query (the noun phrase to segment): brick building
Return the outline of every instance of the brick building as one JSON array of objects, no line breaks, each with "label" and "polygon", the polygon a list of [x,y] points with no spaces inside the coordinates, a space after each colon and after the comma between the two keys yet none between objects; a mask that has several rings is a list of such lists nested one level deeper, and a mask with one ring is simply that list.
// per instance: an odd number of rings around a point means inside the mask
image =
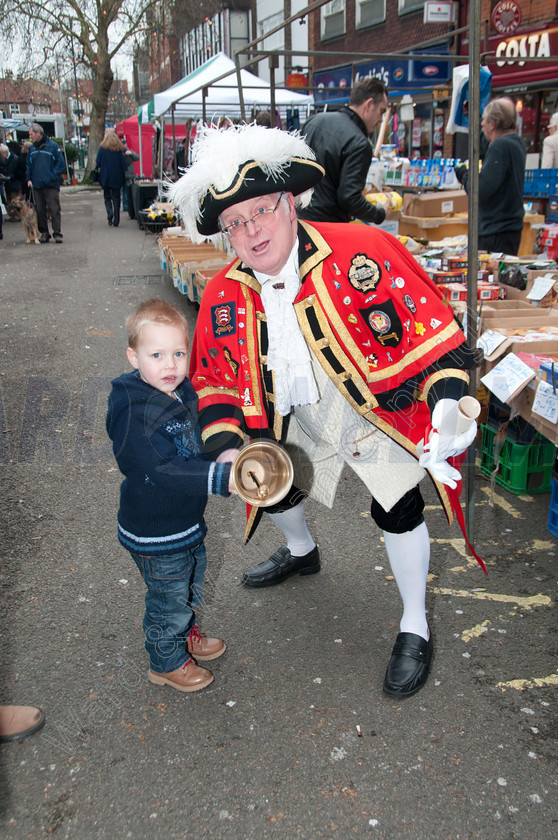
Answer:
[{"label": "brick building", "polygon": [[[410,157],[452,156],[452,141],[443,134],[450,103],[450,89],[453,61],[443,58],[456,51],[455,22],[424,23],[424,3],[413,0],[331,0],[309,16],[309,50],[329,53],[313,57],[313,83],[315,100],[319,104],[334,107],[347,102],[352,84],[361,77],[374,76],[380,78],[389,88],[391,105],[395,116],[390,125],[391,136],[385,140],[397,145],[401,153]],[[414,108],[414,120],[403,122],[397,118],[397,110],[404,94],[411,95]],[[414,47],[414,57],[393,55]],[[362,53],[362,58],[348,58],[341,53]],[[437,58],[417,58],[421,54]],[[377,54],[373,59],[366,54]]]},{"label": "brick building", "polygon": [[[535,3],[524,0],[483,0],[481,18],[487,22],[488,41],[481,39],[481,57],[492,73],[492,94],[510,96],[516,103],[520,118],[520,133],[526,144],[528,153],[538,154],[541,150],[550,117],[558,108],[558,85],[556,71],[558,51],[558,20],[556,0],[539,0]],[[459,39],[458,53],[466,58],[468,54],[468,37]],[[468,9],[465,3],[461,12],[463,22],[467,20]],[[539,58],[535,63],[529,58]]]}]

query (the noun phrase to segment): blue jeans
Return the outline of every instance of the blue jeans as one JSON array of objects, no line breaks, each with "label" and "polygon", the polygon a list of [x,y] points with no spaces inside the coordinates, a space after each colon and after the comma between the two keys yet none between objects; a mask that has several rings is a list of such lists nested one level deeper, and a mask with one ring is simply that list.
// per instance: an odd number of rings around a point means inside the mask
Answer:
[{"label": "blue jeans", "polygon": [[131,554],[147,587],[145,598],[146,607],[143,625],[146,640],[145,646],[150,658],[150,669],[157,673],[166,673],[181,667],[190,659],[186,646],[188,635],[195,622],[194,607],[202,603],[204,580],[207,562],[205,547],[203,543],[195,548],[171,555],[160,556]]}]

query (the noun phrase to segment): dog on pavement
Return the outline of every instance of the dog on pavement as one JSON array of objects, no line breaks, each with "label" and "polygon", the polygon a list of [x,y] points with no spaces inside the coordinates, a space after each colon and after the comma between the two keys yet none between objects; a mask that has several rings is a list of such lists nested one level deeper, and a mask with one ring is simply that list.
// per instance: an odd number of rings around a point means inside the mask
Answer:
[{"label": "dog on pavement", "polygon": [[20,219],[24,227],[26,234],[26,244],[31,244],[32,241],[39,245],[38,221],[36,209],[32,206],[30,206],[24,196],[16,196],[7,206],[8,213],[16,218]]}]

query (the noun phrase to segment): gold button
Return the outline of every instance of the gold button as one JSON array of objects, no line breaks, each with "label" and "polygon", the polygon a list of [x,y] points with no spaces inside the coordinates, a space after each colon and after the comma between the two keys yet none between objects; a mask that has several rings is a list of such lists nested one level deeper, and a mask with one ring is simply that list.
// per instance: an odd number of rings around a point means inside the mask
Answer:
[{"label": "gold button", "polygon": [[267,356],[260,356],[259,359],[260,364],[266,364],[267,362]]},{"label": "gold button", "polygon": [[328,347],[330,344],[329,340],[326,338],[325,338],[321,340],[321,346],[324,347]]},{"label": "gold button", "polygon": [[368,402],[364,406],[366,410],[371,410],[372,408],[372,404]]},{"label": "gold button", "polygon": [[256,311],[256,319],[262,321],[260,320],[265,320],[265,313],[263,312],[258,311],[257,313]]},{"label": "gold button", "polygon": [[315,301],[315,299],[314,295],[310,295],[306,300],[306,305],[309,306],[313,305]]}]

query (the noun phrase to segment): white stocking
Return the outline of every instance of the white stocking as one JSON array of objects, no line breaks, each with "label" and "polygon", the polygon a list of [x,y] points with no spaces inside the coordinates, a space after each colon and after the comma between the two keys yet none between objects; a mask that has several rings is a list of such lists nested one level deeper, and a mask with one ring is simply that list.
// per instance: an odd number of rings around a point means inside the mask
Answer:
[{"label": "white stocking", "polygon": [[423,522],[412,531],[400,534],[396,534],[384,531],[383,534],[390,565],[403,602],[403,613],[400,624],[400,631],[414,633],[428,639],[428,627],[426,618],[425,603],[426,584],[429,566],[430,550],[430,541],[426,523]]},{"label": "white stocking", "polygon": [[286,538],[289,550],[294,557],[301,557],[309,553],[315,547],[315,543],[311,536],[306,524],[304,510],[304,503],[302,502],[292,508],[282,512],[269,514],[271,519],[283,532]]}]

